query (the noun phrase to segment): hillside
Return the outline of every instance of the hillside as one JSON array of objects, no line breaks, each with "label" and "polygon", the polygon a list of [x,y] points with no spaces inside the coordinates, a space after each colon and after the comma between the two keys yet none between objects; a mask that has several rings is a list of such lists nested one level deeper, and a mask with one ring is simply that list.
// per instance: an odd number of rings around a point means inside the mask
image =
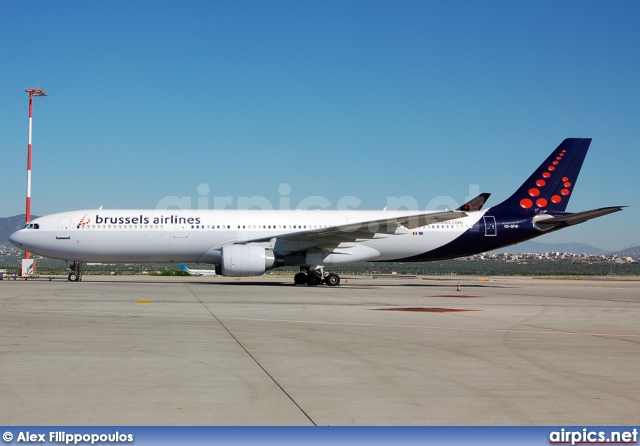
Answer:
[{"label": "hillside", "polygon": [[537,253],[558,252],[576,254],[602,255],[611,254],[611,251],[609,251],[594,247],[588,244],[580,243],[562,243],[550,244],[532,241],[528,241],[500,249],[493,252],[500,253],[518,254],[521,253]]},{"label": "hillside", "polygon": [[[25,225],[25,213],[20,215],[9,217],[0,217],[0,246],[13,247],[10,243],[8,239],[11,234]],[[38,216],[32,215],[32,219],[38,218]]]},{"label": "hillside", "polygon": [[622,257],[622,256],[626,257],[627,256],[629,257],[640,258],[640,246],[637,246],[633,247],[622,250],[615,252],[615,254]]}]

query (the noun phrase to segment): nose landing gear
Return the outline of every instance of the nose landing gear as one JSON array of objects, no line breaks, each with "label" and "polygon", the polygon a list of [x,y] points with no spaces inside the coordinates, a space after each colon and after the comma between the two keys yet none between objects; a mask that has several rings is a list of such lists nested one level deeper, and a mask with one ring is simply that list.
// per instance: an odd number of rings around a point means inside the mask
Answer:
[{"label": "nose landing gear", "polygon": [[68,276],[68,281],[75,282],[81,281],[82,277],[81,264],[78,262],[73,261],[69,263],[69,267],[71,271]]}]

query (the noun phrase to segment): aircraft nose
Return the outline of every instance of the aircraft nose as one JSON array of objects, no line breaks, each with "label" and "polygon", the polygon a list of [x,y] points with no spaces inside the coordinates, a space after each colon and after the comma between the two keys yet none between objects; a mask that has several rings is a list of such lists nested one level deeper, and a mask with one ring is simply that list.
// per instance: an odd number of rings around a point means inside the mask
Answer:
[{"label": "aircraft nose", "polygon": [[22,230],[20,230],[13,233],[9,236],[9,241],[14,245],[19,248],[22,248],[23,244]]}]

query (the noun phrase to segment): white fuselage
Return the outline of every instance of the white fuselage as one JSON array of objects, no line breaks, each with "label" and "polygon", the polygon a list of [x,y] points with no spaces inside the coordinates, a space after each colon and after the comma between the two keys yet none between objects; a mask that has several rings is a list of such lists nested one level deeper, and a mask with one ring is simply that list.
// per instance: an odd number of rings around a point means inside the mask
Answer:
[{"label": "white fuselage", "polygon": [[[257,240],[275,239],[300,233],[317,232],[337,226],[413,214],[417,211],[404,211],[250,210],[86,210],[53,214],[33,220],[30,226],[13,234],[10,241],[25,250],[48,257],[81,262],[166,262],[219,263],[217,253],[224,245],[248,243]],[[486,211],[468,212],[465,217],[412,229],[397,230],[392,234],[385,234],[339,246],[342,255],[333,255],[325,261],[325,265],[369,261],[387,261],[409,257],[430,251],[451,242],[478,222]],[[285,249],[290,253],[296,253],[295,243],[288,243]]]}]

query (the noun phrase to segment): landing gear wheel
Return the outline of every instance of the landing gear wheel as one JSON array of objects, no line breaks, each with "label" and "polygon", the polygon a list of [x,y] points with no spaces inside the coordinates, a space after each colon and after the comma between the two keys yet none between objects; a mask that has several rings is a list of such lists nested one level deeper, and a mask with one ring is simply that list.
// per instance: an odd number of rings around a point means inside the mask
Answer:
[{"label": "landing gear wheel", "polygon": [[326,285],[331,286],[336,286],[340,284],[340,276],[334,273],[330,273],[325,277],[325,281]]},{"label": "landing gear wheel", "polygon": [[294,285],[303,285],[307,284],[308,278],[307,274],[302,272],[298,273],[294,276]]},{"label": "landing gear wheel", "polygon": [[78,262],[73,261],[75,262],[70,262],[69,267],[71,271],[68,276],[68,280],[72,282],[77,282],[82,280],[82,273],[81,264]]},{"label": "landing gear wheel", "polygon": [[312,273],[309,274],[307,278],[307,285],[310,286],[316,286],[320,284],[321,282],[321,278],[316,274],[312,272]]}]

